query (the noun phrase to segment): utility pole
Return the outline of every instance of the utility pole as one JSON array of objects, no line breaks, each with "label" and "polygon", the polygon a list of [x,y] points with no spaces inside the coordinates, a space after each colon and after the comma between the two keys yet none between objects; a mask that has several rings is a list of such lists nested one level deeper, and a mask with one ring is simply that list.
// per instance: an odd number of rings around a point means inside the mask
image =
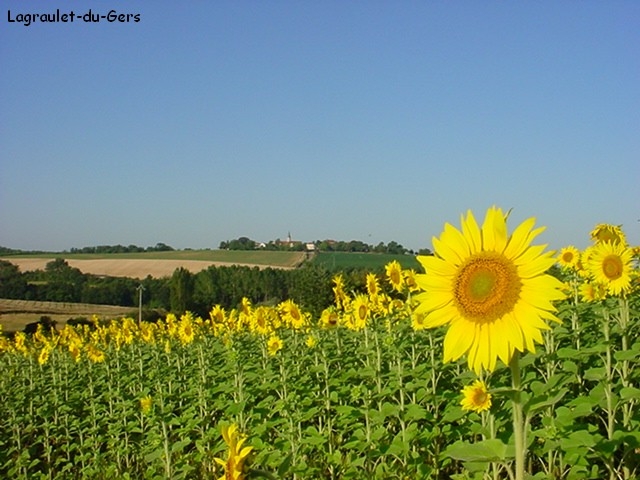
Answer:
[{"label": "utility pole", "polygon": [[138,325],[140,325],[142,321],[142,296],[144,288],[142,284],[140,284],[137,288],[137,289],[139,293],[139,306]]}]

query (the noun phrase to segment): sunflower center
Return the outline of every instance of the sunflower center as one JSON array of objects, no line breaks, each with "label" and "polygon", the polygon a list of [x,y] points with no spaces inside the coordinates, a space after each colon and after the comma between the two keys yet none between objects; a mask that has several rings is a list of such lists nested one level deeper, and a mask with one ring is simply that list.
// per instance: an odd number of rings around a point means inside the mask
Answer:
[{"label": "sunflower center", "polygon": [[621,277],[623,272],[623,265],[622,261],[620,257],[616,255],[609,255],[605,257],[602,263],[602,269],[605,276],[610,280],[615,280]]},{"label": "sunflower center", "polygon": [[487,400],[487,393],[479,389],[478,389],[474,392],[473,398],[472,402],[476,405],[484,405]]},{"label": "sunflower center", "polygon": [[360,305],[358,311],[358,315],[360,320],[364,320],[366,318],[367,314],[367,307],[364,305]]},{"label": "sunflower center", "polygon": [[569,263],[573,261],[573,258],[574,256],[572,252],[566,252],[563,254],[563,258],[564,262]]},{"label": "sunflower center", "polygon": [[458,271],[454,279],[454,302],[463,316],[472,320],[484,322],[494,321],[511,311],[519,300],[522,284],[516,268],[512,261],[501,254],[494,252],[482,252],[468,258]]}]

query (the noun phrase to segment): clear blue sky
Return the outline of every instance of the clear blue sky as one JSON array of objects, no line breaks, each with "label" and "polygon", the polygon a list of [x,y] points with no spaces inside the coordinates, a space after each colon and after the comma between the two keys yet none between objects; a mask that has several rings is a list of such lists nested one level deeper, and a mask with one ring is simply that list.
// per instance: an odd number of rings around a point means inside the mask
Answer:
[{"label": "clear blue sky", "polygon": [[[541,1],[537,2],[469,1],[97,1],[91,2],[2,0],[0,31],[0,245],[13,248],[55,250],[103,244],[171,245],[177,248],[217,248],[220,241],[246,236],[261,242],[291,236],[304,241],[324,239],[398,242],[412,249],[428,247],[447,221],[459,226],[459,215],[470,208],[481,218],[489,205],[513,208],[510,227],[533,215],[548,229],[539,239],[554,248],[589,245],[588,232],[599,222],[622,224],[631,242],[640,241],[640,1]],[[110,10],[141,15],[139,23],[39,23],[27,27],[9,19],[25,13],[88,12],[107,14]]]}]

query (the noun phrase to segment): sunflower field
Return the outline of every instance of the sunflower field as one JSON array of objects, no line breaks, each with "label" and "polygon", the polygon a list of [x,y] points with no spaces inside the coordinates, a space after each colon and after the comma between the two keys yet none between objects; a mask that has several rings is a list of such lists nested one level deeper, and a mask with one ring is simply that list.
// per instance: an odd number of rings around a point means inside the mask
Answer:
[{"label": "sunflower field", "polygon": [[247,300],[231,311],[214,305],[207,319],[186,312],[153,324],[130,319],[95,320],[95,326],[66,327],[59,331],[0,338],[0,477],[22,479],[493,479],[634,479],[640,475],[640,329],[639,249],[629,246],[620,227],[599,224],[591,233],[592,245],[581,252],[570,245],[556,254],[531,243],[541,231],[531,218],[507,233],[507,215],[491,207],[480,226],[469,211],[459,229],[447,224],[440,238],[434,238],[434,256],[418,257],[425,272],[405,271],[395,261],[387,265],[385,275],[368,274],[366,294],[353,292],[340,275],[333,278],[335,302],[316,319],[290,299],[275,306],[253,305]]}]

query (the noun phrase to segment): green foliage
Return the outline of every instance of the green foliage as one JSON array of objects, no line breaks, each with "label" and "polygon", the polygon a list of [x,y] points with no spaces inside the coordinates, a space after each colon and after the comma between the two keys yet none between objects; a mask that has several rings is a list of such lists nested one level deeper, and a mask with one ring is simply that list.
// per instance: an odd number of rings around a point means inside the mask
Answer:
[{"label": "green foliage", "polygon": [[369,271],[382,271],[387,264],[394,260],[399,262],[404,269],[413,269],[417,271],[421,271],[421,266],[414,256],[410,255],[366,253],[330,252],[319,252],[311,261],[311,263],[321,266],[333,272],[352,269],[361,269]]},{"label": "green foliage", "polygon": [[0,260],[0,298],[19,299],[23,298],[27,290],[27,283],[20,272],[18,266],[6,261]]},{"label": "green foliage", "polygon": [[[77,364],[64,350],[54,350],[47,364],[39,365],[35,356],[5,352],[0,355],[0,394],[3,399],[0,420],[0,475],[4,478],[104,478],[105,472],[115,478],[218,478],[221,474],[212,460],[226,451],[219,433],[222,424],[237,423],[255,449],[249,464],[278,479],[369,478],[506,479],[514,457],[511,431],[510,378],[508,368],[501,366],[486,378],[494,399],[490,412],[466,413],[460,407],[460,390],[475,378],[463,362],[441,364],[444,329],[413,331],[407,320],[380,318],[360,333],[341,328],[279,331],[285,347],[274,357],[267,354],[265,337],[241,332],[225,338],[203,333],[187,346],[174,337],[157,337],[154,344],[137,340],[119,347],[110,343],[104,363],[93,364],[83,357]],[[523,399],[529,450],[528,464],[534,479],[576,479],[635,478],[640,468],[636,452],[640,445],[640,383],[637,297],[629,301],[630,322],[625,322],[625,303],[612,300],[582,307],[578,324],[569,320],[574,307],[568,302],[560,311],[565,321],[546,333],[537,353],[522,356]],[[150,412],[142,413],[139,400],[148,395],[154,400]],[[305,343],[309,333],[318,341],[311,348]],[[320,272],[307,271],[310,284]]]}]

